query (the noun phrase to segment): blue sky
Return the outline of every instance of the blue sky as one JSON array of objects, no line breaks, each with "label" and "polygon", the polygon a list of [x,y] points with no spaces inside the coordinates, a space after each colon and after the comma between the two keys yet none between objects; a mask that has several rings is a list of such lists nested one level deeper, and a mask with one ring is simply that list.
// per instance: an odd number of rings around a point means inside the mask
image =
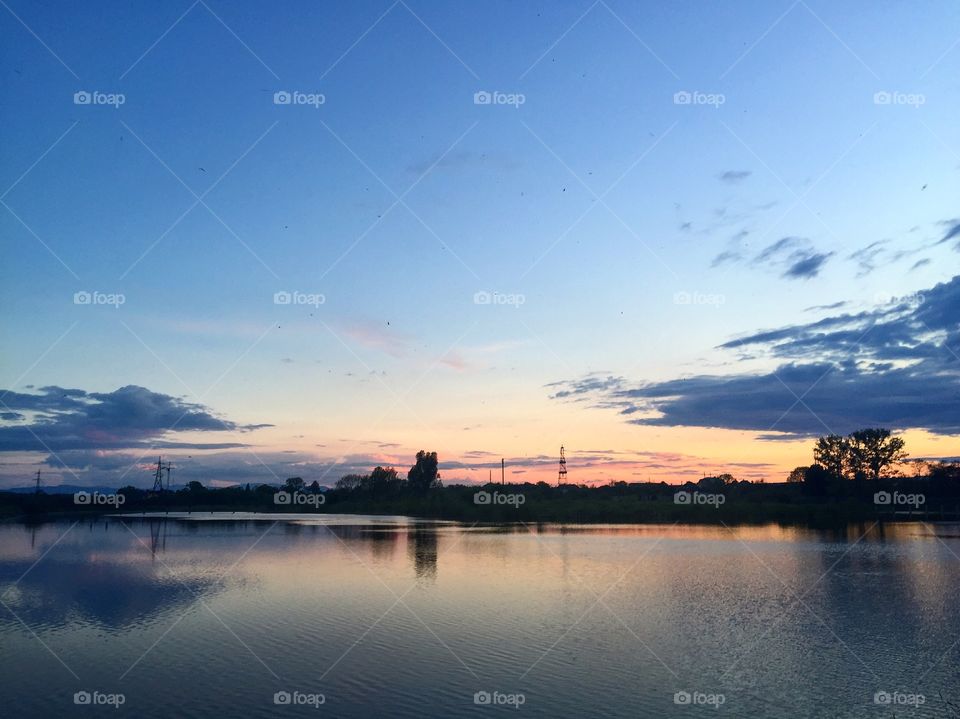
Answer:
[{"label": "blue sky", "polygon": [[[925,2],[923,10],[897,3],[489,3],[204,3],[160,6],[9,3],[0,15],[3,65],[0,234],[4,246],[1,386],[15,393],[53,385],[104,394],[131,385],[201,406],[236,426],[270,424],[274,427],[219,436],[221,465],[195,469],[204,480],[238,476],[237,462],[263,473],[287,473],[285,452],[308,473],[338,476],[342,465],[405,461],[424,444],[454,463],[478,451],[550,468],[560,443],[581,451],[585,481],[628,471],[640,452],[677,456],[667,475],[763,454],[769,476],[807,456],[803,446],[756,450],[760,429],[630,425],[610,406],[557,401],[550,385],[597,375],[618,377],[630,387],[694,376],[770,372],[778,361],[716,350],[730,339],[844,312],[871,311],[953,279],[959,258],[948,232],[956,226],[960,149],[957,121],[958,6]],[[93,455],[61,462],[49,452],[10,452],[3,481],[13,484],[39,461],[72,483],[127,461],[143,474],[130,447],[102,447]],[[210,443],[202,428],[185,438],[163,426],[150,426],[142,442]],[[918,419],[916,446],[945,455],[960,453]],[[123,94],[122,106],[74,104],[78,91]],[[274,104],[279,91],[323,94],[318,106]],[[323,305],[275,305],[275,292],[323,295]],[[122,306],[74,304],[83,291],[124,295]],[[475,92],[521,94],[522,104],[474,104]],[[520,299],[512,304],[475,304],[478,291]],[[28,413],[9,425],[42,430],[47,418]],[[475,480],[486,473],[479,462],[450,473]],[[949,358],[951,322],[932,341]],[[683,91],[714,104],[676,103]]]}]

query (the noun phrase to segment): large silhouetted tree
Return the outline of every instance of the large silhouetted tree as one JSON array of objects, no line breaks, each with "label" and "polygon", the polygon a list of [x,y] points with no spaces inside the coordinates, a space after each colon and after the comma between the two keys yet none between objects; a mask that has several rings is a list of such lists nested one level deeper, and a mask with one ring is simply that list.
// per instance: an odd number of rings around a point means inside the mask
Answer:
[{"label": "large silhouetted tree", "polygon": [[407,479],[409,488],[415,492],[424,492],[439,485],[438,458],[436,451],[428,453],[422,449],[416,456],[416,462],[408,472]]},{"label": "large silhouetted tree", "polygon": [[805,475],[809,467],[807,466],[798,466],[788,474],[787,483],[799,483],[804,481]]},{"label": "large silhouetted tree", "polygon": [[342,477],[336,481],[335,486],[336,489],[350,491],[358,489],[364,484],[365,476],[357,474],[349,474]]},{"label": "large silhouetted tree", "polygon": [[850,449],[847,438],[832,434],[818,438],[814,450],[814,458],[816,463],[824,468],[833,476],[839,479],[844,478],[849,465]]},{"label": "large silhouetted tree", "polygon": [[885,469],[906,459],[907,455],[904,449],[904,440],[898,437],[892,437],[890,430],[879,428],[870,428],[854,432],[849,435],[847,440],[850,466],[855,476],[861,475],[877,481]]},{"label": "large silhouetted tree", "polygon": [[936,461],[927,463],[927,468],[928,476],[933,480],[948,482],[955,482],[960,483],[960,462],[954,461]]},{"label": "large silhouetted tree", "polygon": [[891,430],[880,428],[868,428],[853,432],[845,437],[833,434],[818,438],[814,448],[814,461],[835,478],[866,479],[878,480],[886,469],[907,459],[903,439],[891,436]]},{"label": "large silhouetted tree", "polygon": [[369,488],[372,495],[380,496],[399,484],[398,474],[394,468],[385,468],[378,465],[371,473],[369,477]]}]

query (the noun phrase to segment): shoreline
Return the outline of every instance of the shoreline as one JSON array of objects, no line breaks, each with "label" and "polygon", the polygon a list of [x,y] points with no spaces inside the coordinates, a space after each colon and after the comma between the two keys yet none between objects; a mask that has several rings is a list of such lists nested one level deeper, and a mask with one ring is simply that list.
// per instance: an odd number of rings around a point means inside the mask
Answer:
[{"label": "shoreline", "polygon": [[754,525],[773,523],[819,527],[835,527],[858,522],[907,522],[960,521],[960,499],[953,484],[903,478],[892,481],[839,484],[833,494],[816,495],[802,483],[755,484],[741,483],[718,486],[711,492],[704,487],[647,483],[584,487],[576,485],[517,484],[453,485],[422,491],[388,489],[379,491],[305,488],[291,490],[265,485],[220,489],[187,489],[157,493],[132,487],[67,494],[28,494],[0,492],[0,521],[31,522],[73,517],[179,513],[249,513],[315,515],[398,516],[416,519],[487,523],[633,524]]},{"label": "shoreline", "polygon": [[873,522],[881,524],[900,523],[922,524],[933,523],[960,523],[960,518],[919,513],[907,514],[860,511],[813,511],[809,508],[791,507],[792,511],[783,511],[784,507],[768,508],[776,511],[765,512],[761,507],[731,507],[731,511],[715,510],[696,512],[671,510],[672,504],[626,515],[606,516],[602,513],[581,512],[539,513],[535,516],[498,513],[494,516],[455,516],[447,514],[403,512],[377,508],[335,508],[319,511],[255,508],[225,508],[221,506],[167,507],[104,509],[81,508],[34,512],[24,512],[0,516],[0,523],[29,525],[71,520],[120,518],[135,520],[185,520],[206,515],[213,521],[281,521],[287,515],[298,520],[328,517],[348,518],[359,517],[395,518],[428,522],[470,524],[474,526],[491,526],[546,524],[569,525],[624,525],[759,526],[773,524],[777,525],[827,528]]}]

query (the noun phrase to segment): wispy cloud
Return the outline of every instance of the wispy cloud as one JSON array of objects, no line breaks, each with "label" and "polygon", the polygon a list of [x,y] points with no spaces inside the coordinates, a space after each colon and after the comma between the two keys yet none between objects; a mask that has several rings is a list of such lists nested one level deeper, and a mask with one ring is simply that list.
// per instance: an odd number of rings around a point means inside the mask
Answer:
[{"label": "wispy cloud", "polygon": [[449,352],[440,360],[440,364],[459,371],[465,370],[470,366],[466,359],[458,352],[454,350]]},{"label": "wispy cloud", "polygon": [[341,325],[338,329],[343,335],[365,347],[383,352],[393,357],[399,358],[408,355],[413,338],[407,334],[393,330],[385,324],[382,325],[364,321],[354,321]]},{"label": "wispy cloud", "polygon": [[497,153],[482,153],[465,150],[445,153],[439,151],[430,157],[410,164],[406,168],[407,172],[419,176],[428,171],[467,169],[477,167],[485,167],[502,172],[518,169],[522,165],[515,160]]},{"label": "wispy cloud", "polygon": [[715,256],[710,265],[714,268],[727,264],[747,262],[754,267],[764,267],[778,270],[785,279],[808,279],[818,276],[829,258],[833,256],[833,252],[820,252],[814,249],[812,242],[806,238],[794,236],[783,237],[769,244],[751,257],[744,242],[749,233],[743,230],[731,238],[727,249]]},{"label": "wispy cloud", "polygon": [[753,172],[746,170],[726,170],[717,177],[722,181],[728,184],[739,184],[750,176]]},{"label": "wispy cloud", "polygon": [[849,304],[847,301],[839,301],[830,304],[822,305],[816,305],[805,308],[803,312],[826,311],[839,309]]},{"label": "wispy cloud", "polygon": [[[750,265],[778,269],[782,277],[788,279],[809,279],[817,276],[833,253],[816,251],[808,238],[794,236],[785,236],[771,243],[759,251],[750,261]],[[740,261],[744,259],[744,252],[728,250],[714,258],[712,265],[714,267],[729,261]]]},{"label": "wispy cloud", "polygon": [[944,235],[942,237],[937,244],[945,243],[956,239],[958,241],[954,248],[960,250],[960,219],[952,219],[941,222],[940,224],[946,228]]},{"label": "wispy cloud", "polygon": [[847,259],[854,261],[858,264],[858,277],[864,276],[876,269],[878,262],[878,258],[884,253],[886,246],[891,242],[888,240],[878,240],[850,254]]}]

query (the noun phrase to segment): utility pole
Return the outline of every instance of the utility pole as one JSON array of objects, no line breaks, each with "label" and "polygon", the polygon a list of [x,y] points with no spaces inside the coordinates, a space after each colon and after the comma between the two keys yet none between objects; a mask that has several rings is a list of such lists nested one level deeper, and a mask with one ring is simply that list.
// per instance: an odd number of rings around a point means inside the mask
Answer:
[{"label": "utility pole", "polygon": [[39,468],[37,471],[35,483],[35,494],[39,494],[40,492],[41,474]]},{"label": "utility pole", "polygon": [[504,485],[505,483],[505,461],[502,457],[501,462],[501,484]]}]

